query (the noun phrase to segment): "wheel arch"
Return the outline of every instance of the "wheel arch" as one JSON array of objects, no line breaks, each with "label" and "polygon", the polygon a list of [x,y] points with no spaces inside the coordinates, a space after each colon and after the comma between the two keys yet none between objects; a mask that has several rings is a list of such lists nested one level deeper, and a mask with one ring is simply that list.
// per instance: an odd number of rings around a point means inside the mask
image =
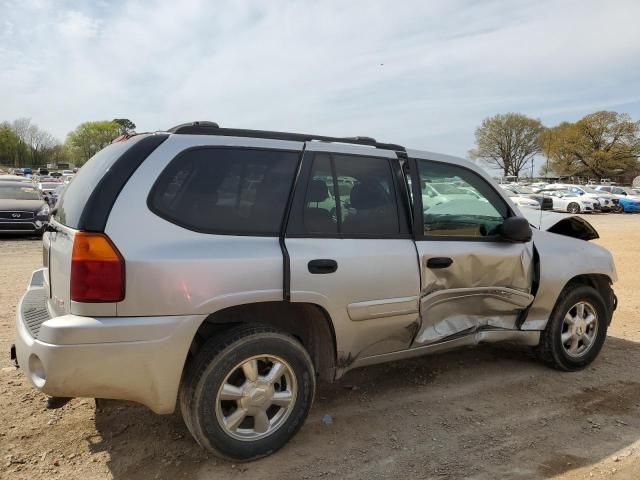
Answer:
[{"label": "wheel arch", "polygon": [[241,324],[258,324],[270,326],[293,336],[300,341],[308,352],[313,362],[317,374],[324,381],[332,382],[336,375],[336,337],[333,323],[329,314],[322,306],[312,303],[277,301],[264,301],[253,303],[247,303],[227,307],[208,315],[200,325],[191,342],[185,368],[189,361],[207,340],[228,329]]},{"label": "wheel arch", "polygon": [[608,316],[607,321],[610,325],[613,313],[617,307],[617,298],[614,293],[612,287],[613,281],[607,274],[593,273],[588,274],[580,274],[573,277],[567,282],[561,292],[563,292],[576,285],[584,285],[592,287],[601,294],[607,308]]}]

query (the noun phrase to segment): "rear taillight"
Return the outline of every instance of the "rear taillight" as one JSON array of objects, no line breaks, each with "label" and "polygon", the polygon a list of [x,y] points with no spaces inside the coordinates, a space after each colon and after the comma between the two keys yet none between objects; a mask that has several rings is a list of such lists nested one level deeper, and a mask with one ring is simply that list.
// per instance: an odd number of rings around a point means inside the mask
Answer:
[{"label": "rear taillight", "polygon": [[125,295],[125,273],[124,260],[116,248],[106,235],[97,233],[78,232],[74,238],[71,266],[70,293],[71,300],[77,302],[117,302],[123,300]]}]

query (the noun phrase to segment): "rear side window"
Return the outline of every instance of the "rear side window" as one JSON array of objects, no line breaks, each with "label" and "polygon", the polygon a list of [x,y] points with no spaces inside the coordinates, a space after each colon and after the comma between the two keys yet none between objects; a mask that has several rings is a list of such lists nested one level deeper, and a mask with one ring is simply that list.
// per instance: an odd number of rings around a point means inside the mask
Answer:
[{"label": "rear side window", "polygon": [[160,175],[150,194],[148,203],[151,210],[161,217],[182,227],[200,232],[237,235],[279,235],[285,209],[299,160],[299,152],[256,149],[224,148],[198,148],[184,152],[174,159]]},{"label": "rear side window", "polygon": [[67,226],[75,229],[79,228],[80,219],[86,204],[98,183],[122,154],[143,137],[139,136],[126,141],[111,144],[98,152],[81,167],[57,203],[54,213],[55,220]]},{"label": "rear side window", "polygon": [[303,220],[306,234],[343,235],[362,235],[385,236],[398,235],[400,228],[392,170],[388,158],[354,156],[335,154],[317,154],[314,159],[303,214]]}]

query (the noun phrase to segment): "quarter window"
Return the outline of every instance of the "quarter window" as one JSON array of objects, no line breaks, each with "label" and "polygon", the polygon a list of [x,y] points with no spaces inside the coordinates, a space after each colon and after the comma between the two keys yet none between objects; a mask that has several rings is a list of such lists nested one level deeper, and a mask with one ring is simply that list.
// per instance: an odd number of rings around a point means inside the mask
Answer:
[{"label": "quarter window", "polygon": [[509,214],[507,205],[489,183],[470,170],[458,166],[425,160],[418,160],[418,164],[422,199],[425,236],[484,237],[496,234],[497,228]]},{"label": "quarter window", "polygon": [[161,174],[150,194],[149,206],[158,215],[186,228],[207,233],[277,235],[280,230],[285,208],[299,159],[299,153],[269,150],[224,148],[201,148],[187,151],[175,158]]}]

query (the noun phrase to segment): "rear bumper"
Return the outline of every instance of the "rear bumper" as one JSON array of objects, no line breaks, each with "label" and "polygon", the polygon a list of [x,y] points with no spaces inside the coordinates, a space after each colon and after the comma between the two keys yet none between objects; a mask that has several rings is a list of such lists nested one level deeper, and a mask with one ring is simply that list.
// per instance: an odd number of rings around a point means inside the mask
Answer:
[{"label": "rear bumper", "polygon": [[41,281],[42,270],[34,272],[30,285],[17,307],[16,328],[16,349],[18,362],[30,382],[39,390],[51,396],[109,398],[135,401],[144,404],[157,413],[171,413],[175,407],[178,388],[185,360],[195,332],[204,319],[204,315],[155,317],[87,317],[68,315],[51,318],[47,310],[47,296]]}]

